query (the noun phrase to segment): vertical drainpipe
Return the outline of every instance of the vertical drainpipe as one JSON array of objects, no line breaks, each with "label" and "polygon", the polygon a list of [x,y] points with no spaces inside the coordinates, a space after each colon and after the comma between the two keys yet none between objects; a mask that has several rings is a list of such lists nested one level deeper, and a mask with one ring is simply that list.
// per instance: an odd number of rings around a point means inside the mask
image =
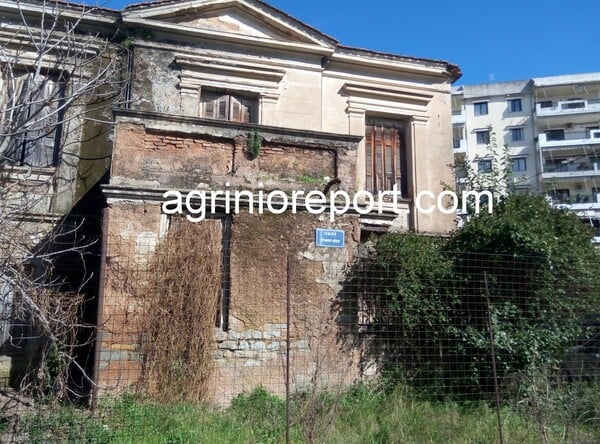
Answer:
[{"label": "vertical drainpipe", "polygon": [[134,61],[133,54],[135,47],[133,46],[128,50],[127,63],[127,78],[125,90],[125,101],[124,108],[129,110],[131,103],[131,93],[132,85],[133,69],[133,65]]},{"label": "vertical drainpipe", "polygon": [[96,331],[94,357],[94,361],[92,379],[94,383],[92,397],[92,410],[95,411],[97,407],[98,390],[99,372],[102,341],[100,327],[103,321],[103,309],[105,288],[106,270],[106,266],[107,262],[106,258],[108,238],[108,206],[102,210],[102,234],[101,257],[99,277],[98,297],[97,302]]}]

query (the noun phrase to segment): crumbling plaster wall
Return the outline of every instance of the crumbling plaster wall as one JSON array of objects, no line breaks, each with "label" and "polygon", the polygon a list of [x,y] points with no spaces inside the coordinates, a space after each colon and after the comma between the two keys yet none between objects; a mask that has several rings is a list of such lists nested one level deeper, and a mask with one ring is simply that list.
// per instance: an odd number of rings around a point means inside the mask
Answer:
[{"label": "crumbling plaster wall", "polygon": [[[229,328],[227,332],[217,331],[216,364],[212,400],[216,403],[226,403],[237,394],[261,386],[282,396],[285,392],[285,374],[286,352],[289,340],[291,392],[350,383],[361,377],[359,350],[353,347],[352,340],[341,333],[336,305],[336,299],[345,279],[345,267],[353,258],[360,238],[358,220],[354,217],[344,217],[326,225],[317,217],[308,214],[260,215],[244,213],[233,218],[231,260],[231,299],[229,307]],[[347,241],[345,248],[329,249],[315,246],[314,238],[315,228],[324,226],[345,230]],[[291,322],[287,325],[288,308]]]},{"label": "crumbling plaster wall", "polygon": [[[142,360],[139,353],[144,312],[143,287],[148,280],[147,267],[168,225],[167,216],[161,214],[161,202],[144,196],[152,196],[153,190],[203,188],[222,190],[226,181],[234,188],[254,190],[263,180],[265,189],[298,190],[324,189],[324,177],[352,177],[357,138],[321,133],[284,131],[269,127],[256,127],[206,121],[202,119],[175,119],[148,113],[129,111],[118,114],[110,187],[134,189],[133,196],[109,198],[104,296],[101,305],[98,381],[103,388],[124,389],[139,380]],[[340,334],[334,303],[343,283],[345,266],[353,259],[360,235],[358,216],[347,215],[330,222],[327,215],[318,216],[307,213],[258,214],[246,210],[231,216],[230,239],[223,244],[231,246],[229,274],[230,292],[225,331],[220,327],[215,328],[214,359],[215,367],[210,394],[212,402],[228,403],[236,394],[262,385],[277,393],[285,393],[284,360],[287,347],[287,258],[290,258],[290,318],[289,341],[292,390],[352,381],[359,377],[359,353]],[[344,229],[346,236],[346,247],[339,249],[316,248],[314,240],[316,227]],[[266,138],[257,160],[246,156],[246,132],[255,128]],[[225,214],[220,214],[222,223],[227,223]],[[189,248],[208,248],[192,244]]]},{"label": "crumbling plaster wall", "polygon": [[[209,391],[211,400],[218,404],[226,404],[237,394],[261,386],[281,395],[285,392],[285,363],[288,335],[287,313],[289,296],[290,322],[289,326],[290,380],[293,391],[352,382],[361,376],[359,350],[353,347],[351,338],[345,338],[339,324],[335,301],[344,281],[346,265],[354,258],[360,236],[358,218],[351,216],[340,217],[332,224],[307,213],[275,215],[243,213],[232,216],[230,270],[229,280],[231,288],[228,309],[228,328],[215,327],[214,369]],[[160,204],[121,200],[111,202],[108,211],[108,233],[106,281],[102,307],[98,381],[102,389],[124,389],[139,381],[142,360],[139,353],[145,304],[143,288],[148,279],[147,266],[161,238]],[[340,250],[315,247],[314,234],[316,227],[338,228],[346,231],[346,246]],[[191,244],[189,248],[201,248],[205,246]],[[289,281],[287,273],[288,257],[290,266]]]}]

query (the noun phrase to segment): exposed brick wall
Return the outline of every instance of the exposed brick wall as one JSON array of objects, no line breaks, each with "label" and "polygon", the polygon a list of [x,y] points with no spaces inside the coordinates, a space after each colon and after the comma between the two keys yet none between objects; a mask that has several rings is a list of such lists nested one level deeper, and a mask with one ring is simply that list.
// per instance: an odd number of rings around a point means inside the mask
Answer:
[{"label": "exposed brick wall", "polygon": [[221,182],[231,171],[235,146],[232,141],[206,137],[202,139],[182,135],[164,134],[148,131],[141,125],[124,124],[118,126],[113,161],[113,182],[120,179],[125,183],[149,186],[189,189],[195,188],[201,183]]},{"label": "exposed brick wall", "polygon": [[[305,147],[273,142],[265,143],[257,159],[250,159],[247,154],[246,135],[242,134],[232,139],[213,136],[201,133],[192,135],[183,133],[149,130],[142,125],[130,123],[120,123],[117,128],[111,183],[142,186],[152,188],[189,189],[203,188],[208,189],[224,189],[226,182],[233,188],[255,190],[262,187],[266,190],[278,189],[284,191],[322,189],[327,181],[336,177],[336,152],[322,147]],[[349,178],[344,181],[350,185],[354,179]]]},{"label": "exposed brick wall", "polygon": [[324,177],[334,178],[335,172],[335,153],[331,151],[320,149],[310,149],[298,147],[267,145],[261,151],[261,155],[258,160],[260,170],[275,175],[279,178],[302,182],[302,181],[310,178],[323,181]]},{"label": "exposed brick wall", "polygon": [[98,382],[102,388],[122,390],[139,379],[141,368],[141,360],[139,355],[140,335],[144,301],[139,292],[147,278],[146,269],[149,260],[159,240],[160,220],[160,210],[158,205],[150,205],[139,202],[125,202],[111,205],[107,211],[109,225],[107,240],[104,291],[99,322],[100,330],[99,343],[100,349]]}]

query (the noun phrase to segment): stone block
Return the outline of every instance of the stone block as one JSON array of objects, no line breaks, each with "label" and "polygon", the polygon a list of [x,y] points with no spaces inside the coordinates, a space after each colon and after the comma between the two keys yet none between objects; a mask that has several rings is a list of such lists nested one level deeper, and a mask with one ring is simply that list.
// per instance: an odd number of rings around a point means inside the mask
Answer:
[{"label": "stone block", "polygon": [[310,349],[309,348],[309,341],[307,340],[298,340],[300,341],[293,342],[291,345],[291,349],[304,350]]},{"label": "stone block", "polygon": [[268,344],[267,343],[266,349],[269,351],[276,351],[280,350],[281,346],[280,342],[279,341],[275,341]]},{"label": "stone block", "polygon": [[254,359],[258,357],[258,353],[257,351],[247,350],[238,350],[234,351],[234,357],[237,358],[241,358]]},{"label": "stone block", "polygon": [[[215,329],[213,337],[215,341],[222,342],[228,339],[228,333],[223,331],[219,329]],[[230,338],[233,339],[238,339],[236,338]]]},{"label": "stone block", "polygon": [[262,332],[255,330],[249,330],[241,333],[240,337],[243,339],[262,339]]},{"label": "stone block", "polygon": [[286,324],[266,324],[265,326],[265,330],[280,330],[278,331],[284,330],[288,327],[287,326]]},{"label": "stone block", "polygon": [[219,349],[223,349],[236,350],[238,347],[238,342],[236,341],[225,341],[220,343],[219,342],[218,347]]},{"label": "stone block", "polygon": [[268,330],[262,333],[265,339],[277,339],[281,337],[281,330]]}]

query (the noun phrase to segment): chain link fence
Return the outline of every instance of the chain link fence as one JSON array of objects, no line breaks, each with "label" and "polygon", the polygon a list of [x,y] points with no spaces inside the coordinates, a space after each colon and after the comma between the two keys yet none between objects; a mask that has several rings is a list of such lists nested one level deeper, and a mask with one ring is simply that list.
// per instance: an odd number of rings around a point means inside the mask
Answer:
[{"label": "chain link fence", "polygon": [[[379,255],[371,242],[356,242],[354,249],[319,248],[312,243],[300,249],[283,239],[231,240],[232,226],[228,219],[212,219],[200,224],[171,224],[160,239],[141,233],[109,237],[106,247],[106,264],[96,349],[94,408],[78,411],[82,419],[56,419],[57,409],[37,402],[19,422],[5,421],[5,440],[46,442],[76,439],[86,442],[236,442],[337,442],[347,438],[353,442],[409,442],[416,436],[435,442],[460,442],[472,432],[475,441],[485,435],[489,442],[591,442],[596,439],[600,411],[597,289],[581,276],[561,276],[541,257],[426,250]],[[408,434],[410,420],[401,414],[424,415],[422,429]],[[167,428],[174,438],[160,438],[159,425]],[[436,422],[454,408],[450,424]],[[472,425],[468,410],[486,425]],[[483,431],[444,432],[481,426]],[[7,419],[17,411],[6,409]]]}]

